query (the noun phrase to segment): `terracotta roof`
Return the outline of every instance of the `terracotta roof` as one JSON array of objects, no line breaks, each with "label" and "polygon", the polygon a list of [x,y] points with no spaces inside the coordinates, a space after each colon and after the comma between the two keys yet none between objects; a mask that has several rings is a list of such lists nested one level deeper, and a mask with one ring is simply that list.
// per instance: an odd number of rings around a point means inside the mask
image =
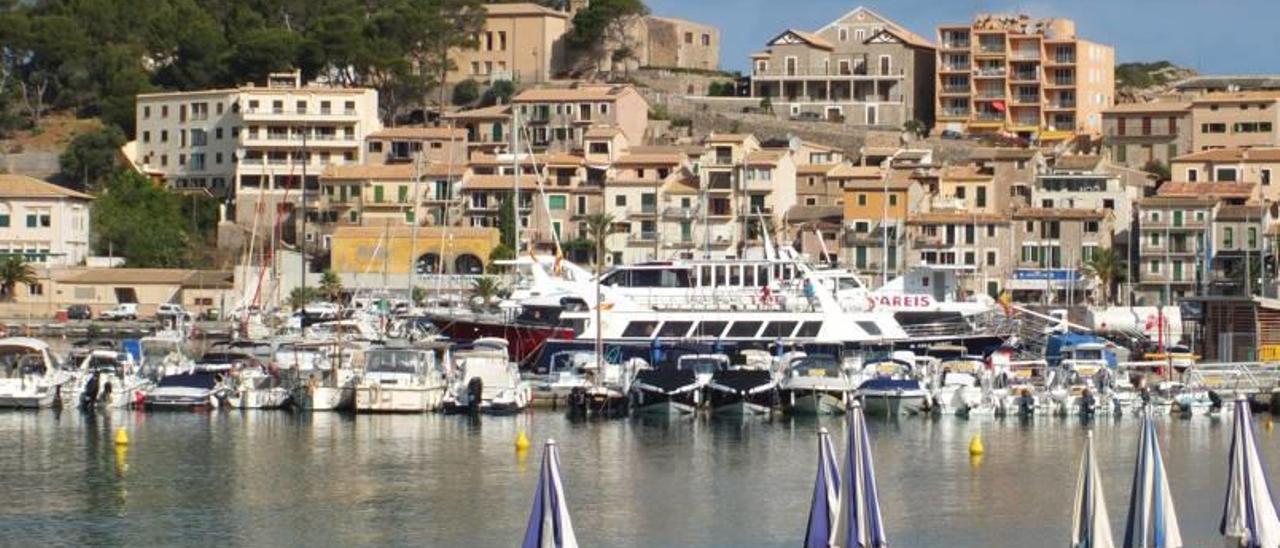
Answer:
[{"label": "terracotta roof", "polygon": [[483,120],[500,118],[504,119],[510,117],[510,110],[509,105],[497,105],[493,106],[444,114],[443,119],[464,119]]},{"label": "terracotta roof", "polygon": [[1039,153],[1039,149],[1029,148],[997,147],[981,147],[971,150],[969,157],[972,160],[1029,160],[1035,157]]},{"label": "terracotta roof", "polygon": [[463,128],[433,127],[397,127],[395,128],[386,128],[371,134],[367,137],[375,139],[412,139],[431,140],[435,139],[446,140],[451,138],[466,140],[468,132]]},{"label": "terracotta roof", "polygon": [[846,164],[839,164],[826,175],[830,178],[837,179],[879,179],[883,176],[883,172],[879,167],[871,166],[854,166]]},{"label": "terracotta roof", "polygon": [[834,50],[834,46],[825,39],[815,34],[809,32],[793,29],[788,29],[769,41],[770,44],[788,33],[793,34],[802,40],[815,47],[827,50]]},{"label": "terracotta roof", "polygon": [[1024,207],[1013,210],[1012,217],[1017,220],[1030,219],[1069,220],[1100,220],[1106,217],[1108,211],[1101,209],[1093,210],[1061,208],[1046,208]]},{"label": "terracotta roof", "polygon": [[498,3],[496,4],[486,4],[483,6],[489,16],[544,16],[555,17],[567,20],[570,14],[532,3]]},{"label": "terracotta roof", "polygon": [[911,216],[906,223],[919,225],[926,224],[952,224],[969,223],[996,224],[1009,223],[1009,218],[986,213],[972,213],[955,211],[941,212],[919,213]]},{"label": "terracotta roof", "polygon": [[669,165],[673,166],[681,164],[686,159],[684,155],[677,153],[668,153],[636,154],[623,155],[614,161],[614,166],[623,165],[621,166],[638,165],[648,166],[657,165]]},{"label": "terracotta roof", "polygon": [[1172,162],[1280,162],[1280,148],[1271,147],[1259,148],[1229,148],[1205,150],[1176,157]]},{"label": "terracotta roof", "polygon": [[844,182],[840,187],[846,190],[875,191],[883,192],[886,189],[893,191],[903,191],[908,190],[915,181],[909,180],[895,180],[891,179],[887,181],[878,178],[872,179],[856,179]]},{"label": "terracotta roof", "polygon": [[92,268],[67,278],[64,283],[74,284],[133,285],[179,285],[185,282],[195,271],[186,269],[157,269],[135,268]]},{"label": "terracotta roof", "polygon": [[[908,45],[925,48],[936,49],[932,43],[920,36],[902,27],[888,27],[881,30],[882,32],[890,34],[898,38]],[[876,35],[872,35],[866,39],[869,41]]]},{"label": "terracotta roof", "polygon": [[770,166],[775,165],[782,159],[785,153],[776,151],[755,151],[746,155],[744,164],[749,165],[755,166],[766,165]]},{"label": "terracotta roof", "polygon": [[699,192],[697,180],[686,174],[686,176],[672,178],[663,185],[662,190],[663,194],[696,194]]},{"label": "terracotta roof", "polygon": [[707,136],[705,141],[708,143],[741,143],[746,141],[750,135],[746,134],[716,133],[713,132]]},{"label": "terracotta roof", "polygon": [[705,148],[698,145],[647,145],[643,146],[630,146],[627,150],[628,153],[638,155],[669,154],[673,154],[685,156],[699,156],[705,153]]},{"label": "terracotta roof", "polygon": [[592,127],[585,131],[583,137],[587,139],[612,138],[623,133],[620,128],[609,126],[598,126],[596,127]]},{"label": "terracotta roof", "polygon": [[1175,101],[1156,101],[1150,102],[1118,104],[1103,111],[1104,116],[1110,114],[1137,113],[1152,113],[1175,112],[1188,111],[1191,106],[1191,102]]},{"label": "terracotta roof", "polygon": [[950,166],[944,167],[938,177],[943,180],[976,181],[983,181],[992,179],[991,175],[981,173],[976,166],[967,165],[961,166]]},{"label": "terracotta roof", "polygon": [[[515,181],[511,175],[473,175],[463,180],[462,187],[462,191],[489,190],[514,190]],[[530,175],[521,175],[519,178],[519,183],[522,189],[534,189],[538,181],[537,177]]]},{"label": "terracotta roof", "polygon": [[191,275],[182,284],[184,288],[197,289],[229,289],[234,287],[234,273],[230,271],[202,270],[192,271]]},{"label": "terracotta roof", "polygon": [[1202,207],[1207,208],[1211,207],[1216,203],[1215,199],[1205,196],[1154,196],[1141,199],[1138,203],[1142,207]]},{"label": "terracotta roof", "polygon": [[1262,206],[1258,205],[1223,205],[1218,208],[1216,216],[1216,220],[1227,221],[1256,221],[1260,222],[1264,217],[1264,211]]},{"label": "terracotta roof", "polygon": [[512,103],[557,102],[588,101],[604,101],[609,102],[614,101],[628,91],[634,92],[633,88],[627,84],[620,86],[588,86],[573,88],[545,88],[531,89],[521,92],[512,99]]},{"label": "terracotta roof", "polygon": [[[327,167],[320,179],[325,180],[363,180],[370,179],[393,180],[412,180],[415,175],[415,170],[412,163],[391,164],[332,165]],[[446,177],[451,175],[457,177],[462,176],[468,167],[461,164],[448,164],[431,162],[423,165],[418,175],[424,177]]]},{"label": "terracotta roof", "polygon": [[797,176],[820,175],[826,175],[838,166],[835,164],[803,164],[797,166]]},{"label": "terracotta roof", "polygon": [[1193,99],[1192,105],[1228,102],[1269,101],[1275,101],[1280,99],[1280,91],[1245,91],[1243,92],[1226,92],[1210,93]]},{"label": "terracotta roof", "polygon": [[0,174],[0,199],[25,198],[72,198],[88,200],[93,200],[92,196],[28,176],[15,174]]},{"label": "terracotta roof", "polygon": [[537,157],[540,163],[549,166],[580,166],[585,164],[585,159],[578,155],[562,153],[555,153]]},{"label": "terracotta roof", "polygon": [[1157,191],[1157,196],[1164,197],[1203,197],[1211,199],[1221,199],[1225,198],[1244,199],[1251,198],[1256,190],[1257,185],[1253,183],[1223,182],[1177,182],[1171,181],[1163,184]]},{"label": "terracotta roof", "polygon": [[1055,160],[1053,168],[1058,170],[1081,171],[1091,171],[1097,168],[1102,158],[1097,155],[1068,155],[1059,157]]}]

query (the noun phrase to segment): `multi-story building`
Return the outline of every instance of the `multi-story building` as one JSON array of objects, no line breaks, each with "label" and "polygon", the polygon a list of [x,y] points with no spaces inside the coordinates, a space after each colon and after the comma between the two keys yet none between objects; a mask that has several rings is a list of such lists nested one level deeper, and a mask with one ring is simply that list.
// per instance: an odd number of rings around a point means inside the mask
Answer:
[{"label": "multi-story building", "polygon": [[1138,281],[1133,287],[1136,304],[1170,304],[1183,297],[1194,295],[1196,286],[1201,280],[1203,255],[1217,200],[1211,196],[1160,195],[1143,199],[1139,202],[1140,214],[1138,253],[1141,261],[1131,270],[1129,279]]},{"label": "multi-story building", "polygon": [[469,156],[468,130],[464,128],[432,127],[399,127],[385,129],[369,134],[366,138],[366,163],[379,164],[419,162],[457,164],[465,162]]},{"label": "multi-story building", "polygon": [[878,176],[850,179],[843,186],[843,250],[846,263],[878,284],[903,273],[907,256],[906,224],[911,212],[911,205],[920,203],[925,191],[917,181],[889,181],[885,176]]},{"label": "multi-story building", "polygon": [[[1261,205],[1238,205],[1222,204],[1216,209],[1212,230],[1212,243],[1208,251],[1210,259],[1207,283],[1218,286],[1217,294],[1250,295],[1259,288],[1250,286],[1259,275],[1256,265],[1251,267],[1251,263],[1260,264],[1261,258],[1270,253],[1263,236],[1268,220],[1266,212]],[[1249,268],[1253,268],[1253,280],[1249,275]]]},{"label": "multi-story building", "polygon": [[934,49],[930,42],[900,25],[864,7],[859,7],[815,32],[788,29],[770,40],[766,49],[752,56],[751,96],[769,99],[775,112],[786,117],[814,116],[855,125],[902,127],[907,121],[916,120],[928,125],[933,121]]},{"label": "multi-story building", "polygon": [[828,175],[842,164],[804,164],[796,167],[796,199],[798,204],[806,206],[831,205],[839,205],[843,198],[843,193],[837,181]]},{"label": "multi-story building", "polygon": [[485,28],[477,35],[475,48],[452,50],[451,57],[454,67],[448,78],[451,83],[468,78],[484,82],[510,80],[522,83],[539,83],[548,81],[564,70],[566,61],[563,38],[571,28],[569,14],[533,3],[488,3],[483,6],[486,11]]},{"label": "multi-story building", "polygon": [[1192,126],[1191,103],[1174,101],[1134,103],[1116,105],[1103,111],[1103,143],[1111,162],[1134,169],[1142,169],[1150,162],[1158,162],[1168,167],[1175,157],[1192,151]]},{"label": "multi-story building", "polygon": [[469,110],[444,114],[442,118],[456,127],[465,129],[467,133],[467,141],[471,149],[492,153],[509,148],[511,143],[510,134],[510,124],[512,116],[510,105],[497,105]]},{"label": "multi-story building", "polygon": [[743,237],[744,228],[738,215],[745,209],[740,191],[745,174],[745,162],[748,155],[761,149],[760,143],[754,136],[747,134],[712,133],[705,140],[704,152],[697,162],[704,199],[705,217],[709,228],[714,234],[712,251],[717,258],[735,257]]},{"label": "multi-story building", "polygon": [[1192,142],[1195,151],[1201,151],[1222,148],[1280,146],[1280,92],[1231,92],[1209,94],[1195,98],[1191,103],[1191,114],[1193,130]]},{"label": "multi-story building", "polygon": [[634,62],[642,67],[718,70],[719,66],[720,36],[718,28],[710,25],[674,18],[654,16],[647,16],[639,20],[634,30],[635,40]]},{"label": "multi-story building", "polygon": [[968,159],[977,169],[979,173],[990,175],[993,179],[995,193],[994,198],[1000,211],[1008,211],[1011,207],[1030,206],[1032,189],[1036,175],[1043,169],[1045,162],[1040,150],[1033,148],[1025,148],[985,147],[972,150]]},{"label": "multi-story building", "polygon": [[1007,199],[1002,200],[996,186],[994,174],[987,173],[975,166],[969,165],[943,167],[939,172],[937,192],[927,200],[923,209],[937,211],[967,211],[994,214],[1007,214]]},{"label": "multi-story building", "polygon": [[328,167],[320,178],[321,194],[317,227],[327,248],[334,228],[341,226],[364,226],[369,227],[388,226],[449,226],[461,224],[464,204],[460,201],[460,184],[468,174],[468,168],[464,163],[455,165],[432,163],[416,165],[408,163],[372,164]]},{"label": "multi-story building", "polygon": [[1171,168],[1172,178],[1177,181],[1194,182],[1239,182],[1256,184],[1259,188],[1261,197],[1269,201],[1280,201],[1280,148],[1260,148],[1236,148],[1207,150],[1177,157],[1173,161]]},{"label": "multi-story building", "polygon": [[763,231],[773,231],[784,224],[786,214],[796,203],[796,166],[790,152],[760,150],[749,153],[744,160],[743,175],[740,186],[739,219],[744,228],[746,241],[751,242],[760,241]]},{"label": "multi-story building", "polygon": [[526,90],[515,96],[512,101],[522,132],[522,139],[531,139],[534,150],[569,151],[582,150],[586,132],[598,127],[614,127],[620,130],[631,144],[643,143],[647,132],[649,105],[634,87],[627,85],[584,85],[571,88],[546,88]]},{"label": "multi-story building", "polygon": [[1013,257],[1013,271],[1005,287],[1017,302],[1044,303],[1078,302],[1097,289],[1096,281],[1087,275],[1084,265],[1100,250],[1111,248],[1114,232],[1112,212],[1102,209],[1043,207],[1016,208],[1012,214],[1013,245],[1008,251]]},{"label": "multi-story building", "polygon": [[938,28],[937,68],[937,130],[967,133],[1013,133],[1025,139],[1035,138],[1042,142],[1064,140],[1080,133],[1097,135],[1102,133],[1101,112],[1114,102],[1114,52],[1111,47],[1078,38],[1073,20],[1064,19],[1032,19],[1024,15],[1000,15],[980,14],[969,24],[943,25]]},{"label": "multi-story building", "polygon": [[[557,242],[562,243],[585,236],[582,230],[577,229],[577,222],[592,211],[586,195],[579,190],[585,182],[585,164],[582,156],[563,154],[553,154],[538,158],[542,174],[541,188],[530,192],[535,192],[531,221],[530,236],[526,239],[538,247],[553,251]],[[599,211],[598,205],[593,209]]]},{"label": "multi-story building", "polygon": [[909,251],[906,257],[906,269],[924,265],[950,267],[958,270],[961,289],[968,295],[986,294],[996,298],[1002,290],[1004,281],[1010,277],[1012,261],[1010,255],[1011,241],[1009,216],[973,211],[948,210],[910,214],[906,222]]},{"label": "multi-story building", "polygon": [[21,257],[27,262],[50,266],[72,266],[82,264],[89,255],[90,213],[93,197],[60,186],[26,176],[13,174],[0,174],[0,257]]},{"label": "multi-story building", "polygon": [[660,197],[664,188],[673,182],[687,179],[685,155],[676,152],[656,154],[628,154],[616,159],[604,187],[604,208],[616,221],[619,230],[609,238],[609,249],[614,250],[614,260],[630,263],[668,258],[663,245],[675,235],[660,233],[659,228],[663,215]]},{"label": "multi-story building", "polygon": [[1112,221],[1116,229],[1122,232],[1127,231],[1132,221],[1133,203],[1144,196],[1144,188],[1126,185],[1120,177],[1103,170],[1100,157],[1092,155],[1074,155],[1059,158],[1053,167],[1044,169],[1035,179],[1030,206],[1043,209],[1080,210],[1091,211],[1104,210],[1114,212]]}]

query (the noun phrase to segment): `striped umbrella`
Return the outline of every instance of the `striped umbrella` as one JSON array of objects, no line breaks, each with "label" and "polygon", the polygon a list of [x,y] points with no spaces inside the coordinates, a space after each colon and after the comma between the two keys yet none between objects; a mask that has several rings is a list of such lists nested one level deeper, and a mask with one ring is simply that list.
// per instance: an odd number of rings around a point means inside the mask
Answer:
[{"label": "striped umbrella", "polygon": [[880,510],[869,438],[861,404],[855,402],[850,406],[848,417],[846,459],[839,490],[839,511],[836,521],[837,526],[830,546],[841,548],[882,548],[888,545]]},{"label": "striped umbrella", "polygon": [[560,474],[558,450],[554,441],[549,439],[545,445],[539,479],[536,490],[532,509],[523,543],[521,548],[574,548],[578,546],[565,500],[563,486]]},{"label": "striped umbrella", "polygon": [[1101,481],[1094,454],[1092,432],[1089,432],[1079,471],[1073,514],[1071,548],[1113,548],[1114,544],[1106,507]]},{"label": "striped umbrella", "polygon": [[1132,485],[1123,548],[1177,548],[1182,546],[1182,540],[1160,448],[1156,436],[1155,424],[1149,410],[1143,410],[1143,423]]},{"label": "striped umbrella", "polygon": [[827,548],[839,506],[839,490],[840,484],[839,467],[828,431],[823,427],[819,433],[819,456],[817,477],[815,483],[804,547],[809,548]]},{"label": "striped umbrella", "polygon": [[1255,435],[1247,402],[1241,397],[1234,402],[1234,423],[1229,455],[1228,483],[1220,529],[1220,533],[1238,546],[1252,548],[1274,548],[1280,545],[1280,523],[1269,484],[1267,472],[1258,452]]}]

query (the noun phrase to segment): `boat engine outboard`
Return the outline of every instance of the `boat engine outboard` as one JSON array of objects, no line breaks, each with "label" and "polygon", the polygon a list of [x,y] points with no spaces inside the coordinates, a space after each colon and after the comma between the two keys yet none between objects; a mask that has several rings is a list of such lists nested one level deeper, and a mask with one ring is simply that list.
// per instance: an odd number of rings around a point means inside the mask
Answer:
[{"label": "boat engine outboard", "polygon": [[473,377],[468,383],[466,388],[467,398],[467,405],[468,409],[471,414],[479,414],[483,391],[483,380],[478,377]]},{"label": "boat engine outboard", "polygon": [[1224,403],[1222,398],[1216,391],[1210,390],[1208,393],[1208,397],[1211,403],[1211,411],[1217,412],[1221,410]]},{"label": "boat engine outboard", "polygon": [[1035,404],[1034,399],[1030,392],[1026,390],[1021,392],[1021,396],[1018,400],[1018,412],[1020,416],[1029,416],[1033,414]]},{"label": "boat engine outboard", "polygon": [[100,373],[97,370],[90,373],[82,391],[79,404],[82,409],[92,409],[97,400],[99,391],[99,377]]}]

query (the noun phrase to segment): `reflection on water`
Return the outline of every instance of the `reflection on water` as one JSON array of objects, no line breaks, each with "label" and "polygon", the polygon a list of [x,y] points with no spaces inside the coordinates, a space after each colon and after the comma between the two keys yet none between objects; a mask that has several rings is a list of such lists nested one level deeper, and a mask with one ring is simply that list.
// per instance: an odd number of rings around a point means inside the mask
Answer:
[{"label": "reflection on water", "polygon": [[[0,463],[7,493],[22,503],[0,505],[4,544],[209,545],[346,545],[507,546],[518,542],[526,522],[543,439],[554,437],[560,442],[563,474],[579,539],[585,545],[632,546],[692,545],[792,546],[802,538],[816,462],[816,430],[827,426],[841,442],[844,425],[837,419],[574,422],[557,413],[539,411],[531,415],[477,420],[442,416],[377,416],[236,412],[152,414],[0,413]],[[1105,420],[1088,425],[1069,419],[978,421],[935,419],[871,420],[875,457],[890,540],[897,546],[1043,546],[1066,542],[1076,463],[1086,428],[1093,428],[1115,531],[1121,533],[1138,430],[1136,419]],[[1223,494],[1230,421],[1199,417],[1189,420],[1162,417],[1158,428],[1187,545],[1220,545],[1215,533]],[[1259,422],[1259,440],[1272,469],[1280,469],[1280,437]],[[970,458],[967,448],[972,435],[981,434],[987,451],[981,459]],[[520,431],[528,432],[535,446],[523,455],[513,442]],[[114,445],[113,430],[122,425],[130,430],[131,445]]]}]

